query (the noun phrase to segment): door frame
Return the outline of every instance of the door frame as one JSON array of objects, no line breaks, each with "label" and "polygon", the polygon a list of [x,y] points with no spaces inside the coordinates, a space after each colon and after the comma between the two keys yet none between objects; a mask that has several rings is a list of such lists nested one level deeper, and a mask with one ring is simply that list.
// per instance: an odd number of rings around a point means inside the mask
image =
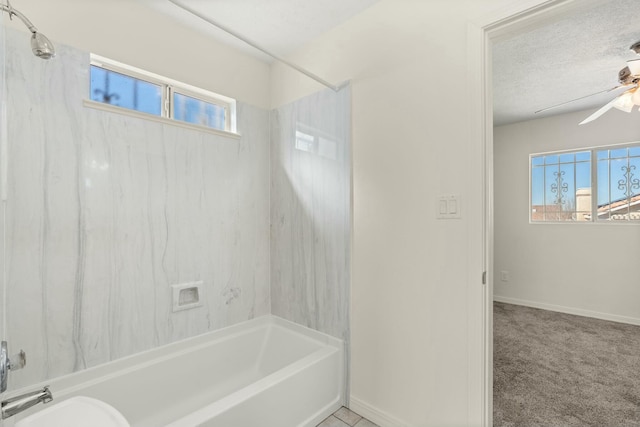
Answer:
[{"label": "door frame", "polygon": [[467,89],[470,97],[468,120],[469,130],[469,160],[467,165],[471,181],[468,195],[470,210],[469,225],[468,312],[469,350],[468,425],[493,426],[493,293],[494,225],[493,202],[494,197],[493,174],[493,141],[492,44],[499,41],[541,26],[550,20],[560,18],[570,13],[615,0],[514,0],[503,8],[471,19],[468,24],[467,35],[467,50],[468,60]]}]

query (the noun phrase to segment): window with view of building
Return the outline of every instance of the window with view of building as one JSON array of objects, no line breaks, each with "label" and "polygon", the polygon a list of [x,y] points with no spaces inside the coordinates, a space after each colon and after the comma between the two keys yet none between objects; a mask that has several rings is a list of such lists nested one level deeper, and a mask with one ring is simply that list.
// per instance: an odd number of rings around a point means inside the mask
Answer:
[{"label": "window with view of building", "polygon": [[621,222],[640,221],[640,144],[626,146],[600,147],[587,150],[557,152],[553,153],[535,154],[530,156],[530,221],[535,222],[578,222],[613,221]]},{"label": "window with view of building", "polygon": [[90,77],[90,90],[91,100],[134,110],[154,115],[161,116],[162,108],[162,86],[107,69],[92,65]]},{"label": "window with view of building", "polygon": [[104,58],[92,54],[92,63],[90,69],[90,100],[143,113],[175,120],[222,131],[235,132],[233,117],[235,113],[235,100],[198,88]]},{"label": "window with view of building", "polygon": [[601,150],[597,150],[597,173],[598,177],[597,188],[597,220],[640,220],[640,146]]}]

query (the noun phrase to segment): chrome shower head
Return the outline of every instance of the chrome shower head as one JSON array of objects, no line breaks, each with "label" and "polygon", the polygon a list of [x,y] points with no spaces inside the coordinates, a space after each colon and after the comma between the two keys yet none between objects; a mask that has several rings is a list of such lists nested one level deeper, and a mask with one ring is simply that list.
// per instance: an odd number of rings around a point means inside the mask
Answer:
[{"label": "chrome shower head", "polygon": [[6,4],[0,4],[0,10],[7,12],[11,20],[15,15],[23,22],[32,33],[31,42],[32,52],[38,57],[44,59],[49,59],[55,56],[55,49],[51,41],[47,37],[40,33],[38,31],[34,25],[20,12],[12,7],[10,2],[7,0]]},{"label": "chrome shower head", "polygon": [[50,40],[45,36],[37,31],[32,33],[31,42],[31,46],[33,54],[38,57],[46,60],[55,57],[55,50],[54,46]]}]

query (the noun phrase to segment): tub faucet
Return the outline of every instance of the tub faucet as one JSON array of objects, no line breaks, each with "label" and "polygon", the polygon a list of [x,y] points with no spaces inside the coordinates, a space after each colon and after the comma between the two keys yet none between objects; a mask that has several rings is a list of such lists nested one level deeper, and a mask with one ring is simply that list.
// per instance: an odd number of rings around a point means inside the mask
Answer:
[{"label": "tub faucet", "polygon": [[42,390],[31,392],[11,398],[1,403],[1,416],[3,420],[24,411],[41,402],[46,403],[50,402],[53,398],[48,386],[45,386]]}]

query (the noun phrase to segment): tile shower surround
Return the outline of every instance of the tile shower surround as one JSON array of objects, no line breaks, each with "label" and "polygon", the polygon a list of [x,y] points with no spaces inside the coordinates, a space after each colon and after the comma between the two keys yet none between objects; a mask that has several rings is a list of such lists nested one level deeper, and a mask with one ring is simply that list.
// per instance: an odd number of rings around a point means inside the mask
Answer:
[{"label": "tile shower surround", "polygon": [[[8,145],[8,198],[5,205],[7,339],[12,353],[24,348],[29,361],[28,368],[11,374],[10,391],[269,313],[273,304],[275,314],[344,338],[347,330],[348,272],[344,258],[348,242],[341,207],[331,214],[327,204],[344,202],[344,190],[329,190],[346,182],[331,180],[323,187],[318,182],[337,166],[325,170],[313,165],[308,175],[294,175],[302,194],[280,185],[292,166],[268,165],[281,155],[270,153],[269,111],[238,103],[238,140],[82,107],[89,86],[88,53],[57,44],[58,56],[49,62],[35,58],[24,43],[24,33],[6,30],[6,53]],[[172,313],[171,284],[202,280],[201,308]],[[304,204],[306,221],[291,232],[318,232],[313,241],[302,238],[299,242],[274,225],[270,235],[270,215],[278,214],[275,224],[299,221],[296,209]],[[304,277],[302,265],[290,266],[288,257],[303,253],[314,269],[314,275]],[[304,108],[325,108],[318,97],[300,101]],[[272,280],[279,278],[284,282],[272,291],[269,284],[270,271]],[[274,144],[280,154],[287,141],[281,138]],[[318,280],[318,272],[337,279]],[[295,130],[287,130],[290,145]],[[293,162],[309,161],[292,155]],[[282,274],[282,266],[296,270]],[[297,103],[282,108],[295,111]],[[330,226],[339,217],[335,231]],[[278,196],[270,202],[270,191]]]},{"label": "tile shower surround", "polygon": [[[271,289],[272,313],[279,316],[342,339],[349,342],[349,320],[350,242],[350,89],[346,88],[337,93],[327,89],[280,108],[271,112]],[[295,147],[296,130],[315,137],[315,145],[309,152]]]},{"label": "tile shower surround", "polygon": [[[16,34],[15,43],[8,43],[7,74],[9,141],[9,191],[6,206],[8,339],[12,350],[26,349],[29,367],[10,376],[12,389],[79,370],[269,313],[269,176],[268,111],[240,104],[238,128],[243,137],[237,140],[82,107],[89,86],[88,53],[58,45],[56,60],[43,61],[33,56],[23,42],[24,34]],[[202,308],[172,313],[171,284],[202,280]]]}]

